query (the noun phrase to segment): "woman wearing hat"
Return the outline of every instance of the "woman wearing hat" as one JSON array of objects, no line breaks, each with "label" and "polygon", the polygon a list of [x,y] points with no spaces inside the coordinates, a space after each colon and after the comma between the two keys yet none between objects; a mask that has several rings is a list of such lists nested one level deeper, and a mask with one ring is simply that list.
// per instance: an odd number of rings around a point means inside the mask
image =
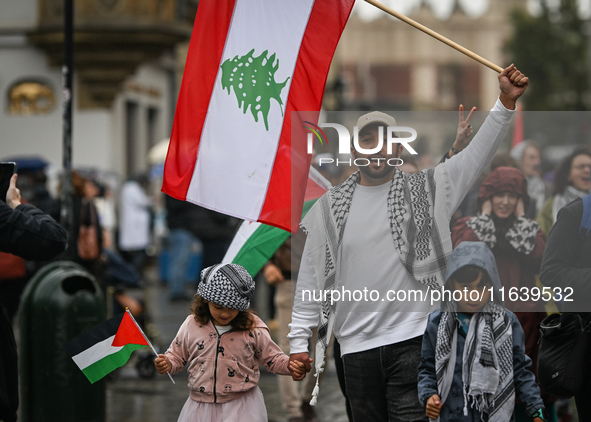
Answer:
[{"label": "woman wearing hat", "polygon": [[[507,308],[515,313],[524,329],[526,352],[533,362],[537,362],[538,343],[539,337],[537,326],[546,316],[544,301],[525,300],[536,286],[536,275],[539,274],[546,242],[545,235],[536,221],[525,217],[525,213],[530,201],[527,191],[527,182],[520,170],[509,167],[498,167],[487,177],[481,186],[477,202],[479,214],[475,216],[462,218],[455,225],[452,231],[452,241],[455,248],[461,241],[483,241],[492,251],[496,259],[501,283],[504,288],[504,297]],[[517,420],[519,420],[519,405],[516,409]],[[552,410],[552,406],[546,406],[548,410]],[[509,295],[510,291],[518,294]]]}]

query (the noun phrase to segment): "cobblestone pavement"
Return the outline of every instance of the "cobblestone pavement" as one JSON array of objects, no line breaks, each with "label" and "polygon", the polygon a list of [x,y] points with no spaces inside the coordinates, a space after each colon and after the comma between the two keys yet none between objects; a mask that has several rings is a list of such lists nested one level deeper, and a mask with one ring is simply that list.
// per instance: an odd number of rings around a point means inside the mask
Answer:
[{"label": "cobblestone pavement", "polygon": [[[144,379],[140,378],[132,360],[111,377],[107,385],[107,422],[159,422],[176,421],[179,413],[189,394],[186,370],[174,376],[176,384],[173,385],[169,378],[158,374],[153,379]],[[157,281],[155,274],[148,274],[148,287],[143,291],[152,324],[148,335],[157,348],[166,349],[189,312],[189,303],[180,302],[170,303],[168,299],[167,288]],[[340,391],[334,366],[330,358],[330,363],[322,383],[317,409],[318,421],[347,422],[344,399]],[[276,375],[263,370],[259,385],[264,395],[270,422],[286,422],[278,391]]]}]

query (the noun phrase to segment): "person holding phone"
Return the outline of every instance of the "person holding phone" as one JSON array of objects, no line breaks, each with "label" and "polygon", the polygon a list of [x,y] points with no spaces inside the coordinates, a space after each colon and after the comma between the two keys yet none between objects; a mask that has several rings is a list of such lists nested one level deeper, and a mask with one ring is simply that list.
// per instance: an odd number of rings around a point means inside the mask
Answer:
[{"label": "person holding phone", "polygon": [[[0,252],[0,302],[4,305],[8,315],[9,320],[12,322],[18,310],[19,300],[22,293],[28,280],[26,261],[18,256],[8,253]],[[16,173],[17,164],[13,162],[2,162],[0,165],[0,201],[6,201],[6,197],[10,184],[11,177]]]},{"label": "person holding phone", "polygon": [[[0,193],[0,251],[10,253],[29,260],[50,260],[65,250],[67,242],[67,233],[53,218],[31,205],[21,203],[20,191],[16,187],[17,174],[12,174],[6,194]],[[12,328],[4,306],[0,296],[0,420],[7,422],[17,421],[18,397],[18,377],[16,344]]]},{"label": "person holding phone", "polygon": [[17,176],[15,173],[11,178],[9,188],[3,202],[0,202],[0,251],[14,254],[28,260],[50,260],[65,250],[67,235],[63,227],[50,216],[30,204],[22,204],[20,192],[16,187]]}]

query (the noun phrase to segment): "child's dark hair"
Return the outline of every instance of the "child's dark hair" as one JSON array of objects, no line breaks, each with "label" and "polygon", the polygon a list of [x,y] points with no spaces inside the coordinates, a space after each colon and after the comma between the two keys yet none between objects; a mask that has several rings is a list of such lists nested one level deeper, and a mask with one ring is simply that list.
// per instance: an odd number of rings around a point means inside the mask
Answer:
[{"label": "child's dark hair", "polygon": [[482,274],[481,284],[487,284],[492,285],[491,280],[487,271],[480,267],[473,265],[467,265],[462,267],[453,273],[449,280],[450,281],[454,280],[460,284],[469,284],[474,281]]},{"label": "child's dark hair", "polygon": [[[212,318],[209,308],[209,302],[203,298],[198,294],[195,293],[192,305],[191,305],[190,309],[193,314],[196,321],[201,324],[207,324]],[[230,322],[232,329],[240,331],[247,331],[253,328],[254,322],[254,317],[255,313],[251,308],[246,311],[239,311],[238,315]]]}]

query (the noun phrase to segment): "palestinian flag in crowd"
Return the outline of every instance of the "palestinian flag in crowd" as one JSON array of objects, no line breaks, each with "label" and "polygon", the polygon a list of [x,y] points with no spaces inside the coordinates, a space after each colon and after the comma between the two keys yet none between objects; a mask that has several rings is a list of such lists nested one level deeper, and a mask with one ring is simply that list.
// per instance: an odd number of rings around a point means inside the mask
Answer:
[{"label": "palestinian flag in crowd", "polygon": [[[222,263],[235,263],[242,266],[254,277],[280,246],[290,235],[290,233],[276,227],[256,222],[244,221],[235,236],[227,251]],[[306,188],[304,206],[302,218],[321,195],[322,196],[331,186],[330,182],[326,179],[314,168],[310,166],[309,176]]]},{"label": "palestinian flag in crowd", "polygon": [[149,345],[145,337],[130,313],[126,311],[92,328],[76,337],[64,345],[67,352],[91,383],[95,383],[109,373],[125,364],[129,359],[133,351]]},{"label": "palestinian flag in crowd", "polygon": [[[188,201],[222,213],[295,231],[299,223],[310,159],[306,146],[306,133],[300,119],[317,124],[329,68],[336,47],[354,4],[354,0],[200,0],[197,12],[182,82],[164,171],[163,192],[178,199]],[[298,118],[302,112],[312,112],[313,118]]]}]

